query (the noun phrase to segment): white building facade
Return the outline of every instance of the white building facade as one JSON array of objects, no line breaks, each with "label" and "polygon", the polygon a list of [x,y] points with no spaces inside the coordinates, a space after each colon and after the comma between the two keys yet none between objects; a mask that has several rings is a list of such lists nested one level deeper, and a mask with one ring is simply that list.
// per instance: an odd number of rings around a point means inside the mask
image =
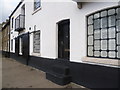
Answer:
[{"label": "white building facade", "polygon": [[[13,12],[10,17],[10,28],[11,32],[10,41],[10,52],[14,54],[17,53],[21,56],[27,52],[28,51],[23,51],[25,47],[23,45],[22,38],[21,36],[27,33],[29,33],[29,41],[28,45],[29,48],[28,53],[29,51],[29,56],[39,57],[58,60],[56,59],[64,59],[71,62],[81,63],[82,62],[90,62],[94,63],[98,66],[98,63],[111,66],[118,65],[118,61],[120,58],[120,48],[119,43],[120,35],[119,30],[120,32],[120,7],[118,1],[114,2],[79,2],[70,0],[64,1],[57,1],[37,0],[23,0]],[[16,48],[15,39],[19,37],[18,43]],[[14,50],[19,47],[18,52]],[[109,30],[114,30],[113,32]],[[103,32],[101,31],[104,30]]]}]

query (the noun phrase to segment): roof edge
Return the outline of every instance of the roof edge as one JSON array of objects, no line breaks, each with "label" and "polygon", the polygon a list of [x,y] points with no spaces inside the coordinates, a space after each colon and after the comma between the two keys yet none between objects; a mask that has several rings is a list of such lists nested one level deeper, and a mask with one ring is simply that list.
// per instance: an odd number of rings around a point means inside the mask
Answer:
[{"label": "roof edge", "polygon": [[19,7],[22,3],[24,0],[21,0],[17,6],[14,10],[9,17],[10,19],[11,17]]}]

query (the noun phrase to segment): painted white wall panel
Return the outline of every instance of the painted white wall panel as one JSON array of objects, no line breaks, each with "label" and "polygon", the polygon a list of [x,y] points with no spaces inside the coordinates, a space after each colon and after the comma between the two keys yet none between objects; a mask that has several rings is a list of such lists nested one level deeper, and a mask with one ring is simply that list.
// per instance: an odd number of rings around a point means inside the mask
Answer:
[{"label": "painted white wall panel", "polygon": [[[57,58],[57,22],[58,22],[64,19],[70,19],[70,61],[79,62],[81,62],[81,58],[86,56],[86,39],[86,15],[87,15],[98,10],[104,9],[105,8],[115,6],[119,4],[116,2],[101,2],[103,3],[97,2],[86,2],[82,3],[82,9],[78,9],[77,6],[76,2],[72,1],[66,2],[42,2],[41,5],[41,9],[34,13],[33,8],[33,2],[25,2],[25,10],[26,8],[25,16],[26,14],[25,21],[25,25],[26,31],[24,32],[30,32],[34,31],[34,25],[36,25],[36,30],[41,30],[40,39],[41,39],[40,44],[40,50],[41,57],[50,58]],[[33,36],[31,33],[30,38],[30,55],[32,55],[33,49]],[[22,5],[20,5],[20,6],[13,15],[15,17],[17,17],[20,12],[20,8],[24,3],[24,1]],[[17,35],[16,31],[15,33],[14,31],[13,33]],[[28,29],[31,27],[31,30]],[[12,40],[12,35],[11,38]]]}]

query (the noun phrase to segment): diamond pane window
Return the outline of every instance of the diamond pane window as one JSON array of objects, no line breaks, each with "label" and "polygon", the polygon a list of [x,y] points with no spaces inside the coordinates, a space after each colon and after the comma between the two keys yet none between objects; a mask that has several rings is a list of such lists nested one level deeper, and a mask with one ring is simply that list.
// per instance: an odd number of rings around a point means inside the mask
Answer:
[{"label": "diamond pane window", "polygon": [[88,40],[86,41],[88,41],[87,45],[88,49],[88,52],[87,56],[93,57],[108,58],[116,59],[120,59],[120,6],[115,6],[117,7],[110,8],[96,12],[91,14],[92,15],[87,16],[87,18],[89,22],[87,24],[88,28],[87,26],[88,33],[87,34]]}]

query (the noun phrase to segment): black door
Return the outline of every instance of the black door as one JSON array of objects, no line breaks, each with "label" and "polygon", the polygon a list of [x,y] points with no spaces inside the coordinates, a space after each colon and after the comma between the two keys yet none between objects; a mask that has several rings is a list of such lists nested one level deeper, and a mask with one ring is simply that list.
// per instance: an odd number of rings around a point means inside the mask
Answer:
[{"label": "black door", "polygon": [[66,20],[60,21],[58,24],[58,58],[65,59],[69,60],[70,52],[70,38],[69,40],[70,37],[69,33],[70,35],[69,31],[70,33],[70,27],[69,29],[70,24],[70,20],[68,19]]},{"label": "black door", "polygon": [[28,59],[29,57],[29,33],[25,34],[22,36],[22,54],[25,59]]},{"label": "black door", "polygon": [[15,53],[17,57],[19,54],[19,38],[17,38],[19,37],[15,38]]}]

